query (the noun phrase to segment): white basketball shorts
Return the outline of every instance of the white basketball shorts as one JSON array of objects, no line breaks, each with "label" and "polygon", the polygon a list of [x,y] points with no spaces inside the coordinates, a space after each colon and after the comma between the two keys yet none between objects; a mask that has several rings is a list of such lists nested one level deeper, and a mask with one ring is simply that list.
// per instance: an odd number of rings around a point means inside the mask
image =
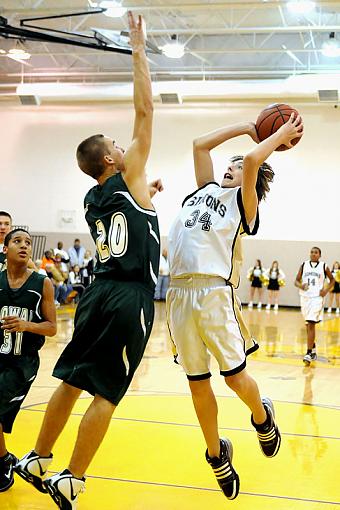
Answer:
[{"label": "white basketball shorts", "polygon": [[323,321],[323,297],[319,296],[313,297],[300,296],[301,310],[303,316],[306,322],[313,322],[317,323]]},{"label": "white basketball shorts", "polygon": [[251,336],[244,322],[241,312],[240,301],[236,297],[233,288],[223,278],[200,275],[190,275],[185,278],[176,278],[171,280],[166,299],[168,325],[173,343],[176,360],[183,368],[189,380],[202,380],[210,377],[210,356],[214,355],[219,365],[221,375],[226,376],[234,375],[244,369],[246,365],[246,356],[259,348],[258,344]]}]

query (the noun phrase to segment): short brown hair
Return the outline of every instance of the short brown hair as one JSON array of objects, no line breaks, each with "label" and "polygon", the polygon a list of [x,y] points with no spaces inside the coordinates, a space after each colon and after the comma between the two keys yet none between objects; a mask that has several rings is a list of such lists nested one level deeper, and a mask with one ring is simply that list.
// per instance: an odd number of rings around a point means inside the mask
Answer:
[{"label": "short brown hair", "polygon": [[85,173],[95,179],[98,179],[105,169],[103,159],[107,152],[105,145],[104,135],[100,134],[96,134],[82,141],[77,148],[76,155],[79,168]]}]

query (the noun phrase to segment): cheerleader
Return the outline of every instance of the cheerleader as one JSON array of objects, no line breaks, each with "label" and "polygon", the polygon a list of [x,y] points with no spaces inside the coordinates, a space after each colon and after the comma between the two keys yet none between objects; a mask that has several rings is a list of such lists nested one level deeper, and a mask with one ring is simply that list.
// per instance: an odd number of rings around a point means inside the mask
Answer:
[{"label": "cheerleader", "polygon": [[274,310],[278,311],[279,288],[285,284],[285,276],[282,270],[279,268],[278,261],[274,260],[270,268],[266,273],[266,276],[269,281],[268,286],[268,303],[266,307],[267,310],[270,310],[272,304],[274,306]]},{"label": "cheerleader", "polygon": [[333,289],[330,291],[328,301],[328,307],[327,312],[330,313],[332,312],[332,306],[333,300],[336,307],[336,314],[340,314],[340,263],[336,261],[333,265],[332,271],[332,276],[334,277],[335,281]]},{"label": "cheerleader", "polygon": [[249,268],[247,277],[251,281],[250,294],[250,300],[248,304],[248,308],[252,308],[255,294],[256,290],[258,294],[258,301],[257,308],[260,309],[262,308],[262,300],[263,288],[262,288],[265,275],[262,266],[261,262],[258,258],[253,268]]}]

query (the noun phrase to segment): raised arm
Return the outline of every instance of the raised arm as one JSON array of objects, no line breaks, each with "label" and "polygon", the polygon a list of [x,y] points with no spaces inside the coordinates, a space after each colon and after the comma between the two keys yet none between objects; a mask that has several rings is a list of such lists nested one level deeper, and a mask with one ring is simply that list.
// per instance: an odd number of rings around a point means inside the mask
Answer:
[{"label": "raised arm", "polygon": [[247,134],[253,138],[256,134],[253,129],[253,123],[245,122],[224,127],[201,136],[197,138],[193,141],[193,150],[195,170],[196,180],[198,187],[200,187],[214,180],[214,176],[212,160],[210,154],[211,150],[232,138]]},{"label": "raised arm", "polygon": [[134,100],[135,118],[132,143],[124,154],[124,166],[123,177],[134,197],[143,205],[147,207],[151,205],[150,197],[145,174],[145,166],[150,152],[152,133],[153,107],[151,83],[151,78],[145,52],[145,39],[143,29],[143,20],[139,15],[137,23],[130,11],[128,17],[130,33],[130,42],[132,49],[133,68]]},{"label": "raised arm", "polygon": [[258,200],[256,189],[256,185],[259,168],[272,153],[276,148],[283,144],[289,147],[292,147],[291,141],[295,138],[301,137],[303,133],[303,126],[300,115],[294,121],[294,114],[292,114],[289,120],[272,135],[260,143],[244,157],[243,166],[242,189],[242,199],[247,222],[249,223],[254,219],[257,210]]}]

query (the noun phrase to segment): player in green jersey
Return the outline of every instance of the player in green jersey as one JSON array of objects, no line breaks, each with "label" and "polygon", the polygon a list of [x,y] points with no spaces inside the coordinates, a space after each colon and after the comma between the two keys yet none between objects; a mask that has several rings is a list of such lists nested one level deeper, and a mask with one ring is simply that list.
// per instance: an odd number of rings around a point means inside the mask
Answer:
[{"label": "player in green jersey", "polygon": [[27,230],[15,229],[5,236],[3,250],[7,258],[7,269],[0,272],[0,318],[1,322],[0,337],[0,492],[9,489],[13,483],[13,466],[16,460],[15,456],[7,451],[5,442],[4,433],[11,433],[14,420],[36,376],[39,365],[39,357],[38,352],[44,343],[45,335],[52,336],[56,333],[56,317],[53,287],[49,279],[29,269],[28,264],[31,254],[31,238]]},{"label": "player in green jersey", "polygon": [[11,215],[7,212],[3,211],[0,211],[0,271],[1,271],[5,268],[6,256],[4,252],[3,253],[4,240],[6,236],[10,231],[12,227],[12,219]]},{"label": "player in green jersey", "polygon": [[[78,495],[83,489],[85,481],[84,475],[107,431],[113,412],[126,391],[141,360],[152,328],[154,312],[153,295],[158,273],[160,240],[157,218],[150,196],[162,187],[160,181],[156,181],[149,187],[146,180],[145,167],[151,144],[153,110],[151,82],[145,51],[145,44],[141,16],[137,22],[129,12],[130,41],[132,52],[134,76],[134,96],[135,118],[132,142],[125,152],[112,138],[102,135],[95,135],[83,141],[76,150],[79,168],[97,181],[97,185],[89,191],[85,198],[85,216],[97,249],[97,260],[95,268],[96,279],[85,291],[77,308],[73,337],[56,364],[54,375],[63,381],[50,400],[35,448],[19,461],[15,471],[40,490],[47,490],[61,510],[75,509]],[[67,421],[74,405],[83,390],[89,391],[94,398],[81,421],[75,445],[68,468],[41,482],[52,457],[52,449]]]}]

